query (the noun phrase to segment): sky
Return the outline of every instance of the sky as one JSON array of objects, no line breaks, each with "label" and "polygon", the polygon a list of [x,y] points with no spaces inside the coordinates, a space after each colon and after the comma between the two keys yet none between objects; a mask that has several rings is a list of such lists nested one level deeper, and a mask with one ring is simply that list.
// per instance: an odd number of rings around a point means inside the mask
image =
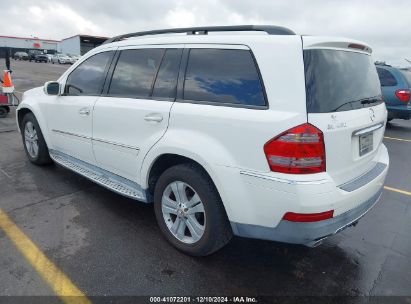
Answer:
[{"label": "sky", "polygon": [[395,66],[411,66],[404,58],[411,60],[411,0],[398,0],[394,1],[382,0],[235,0],[208,0],[204,1],[186,0],[64,0],[57,1],[45,0],[14,0],[12,1],[1,1],[0,7],[2,23],[0,35],[34,37],[59,40],[78,34],[84,34],[104,36],[111,36],[135,31],[177,27],[215,25],[264,24],[287,26],[299,34],[349,37],[366,42],[373,48],[374,59],[384,61]]}]

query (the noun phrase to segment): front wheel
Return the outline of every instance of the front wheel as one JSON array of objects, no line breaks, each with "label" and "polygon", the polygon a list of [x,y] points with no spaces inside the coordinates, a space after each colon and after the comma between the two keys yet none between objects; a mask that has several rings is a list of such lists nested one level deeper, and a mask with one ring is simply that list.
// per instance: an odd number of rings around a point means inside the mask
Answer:
[{"label": "front wheel", "polygon": [[160,177],[155,187],[154,196],[155,212],[157,221],[162,232],[170,243],[179,250],[187,254],[195,256],[206,256],[218,250],[228,243],[232,236],[232,232],[223,204],[215,186],[209,177],[202,168],[192,164],[181,164],[167,169]]},{"label": "front wheel", "polygon": [[23,141],[24,148],[27,156],[31,162],[37,165],[46,165],[52,163],[52,161],[49,155],[48,148],[38,123],[35,117],[32,113],[27,113],[23,118],[21,129]]},{"label": "front wheel", "polygon": [[8,112],[6,107],[0,106],[0,118],[5,118],[7,116]]}]

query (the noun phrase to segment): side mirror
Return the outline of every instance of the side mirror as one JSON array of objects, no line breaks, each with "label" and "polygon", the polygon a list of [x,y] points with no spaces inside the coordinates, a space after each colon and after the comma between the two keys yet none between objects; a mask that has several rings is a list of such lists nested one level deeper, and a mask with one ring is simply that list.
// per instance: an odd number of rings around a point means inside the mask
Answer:
[{"label": "side mirror", "polygon": [[50,95],[59,95],[60,93],[60,84],[58,82],[54,81],[48,81],[50,82],[46,82],[44,86],[44,90],[45,94]]}]

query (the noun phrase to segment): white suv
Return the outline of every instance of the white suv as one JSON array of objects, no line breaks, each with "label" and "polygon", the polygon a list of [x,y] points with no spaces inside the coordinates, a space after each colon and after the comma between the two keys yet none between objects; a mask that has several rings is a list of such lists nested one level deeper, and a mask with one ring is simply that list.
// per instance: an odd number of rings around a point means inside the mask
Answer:
[{"label": "white suv", "polygon": [[191,255],[207,255],[224,246],[233,235],[313,246],[325,238],[355,224],[379,199],[389,164],[387,149],[382,143],[387,114],[381,95],[380,85],[369,46],[361,42],[340,38],[300,36],[285,28],[272,26],[231,26],[164,30],[135,33],[116,37],[85,55],[55,82],[27,91],[18,109],[17,119],[27,155],[31,162],[42,166],[52,161],[72,170],[113,191],[142,202],[153,203],[158,223],[165,237],[178,249]]}]

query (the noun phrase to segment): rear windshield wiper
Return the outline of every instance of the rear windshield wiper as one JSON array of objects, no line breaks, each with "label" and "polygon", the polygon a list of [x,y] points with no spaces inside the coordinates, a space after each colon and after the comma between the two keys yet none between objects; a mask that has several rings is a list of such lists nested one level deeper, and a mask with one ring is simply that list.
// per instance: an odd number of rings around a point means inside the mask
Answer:
[{"label": "rear windshield wiper", "polygon": [[378,96],[369,97],[347,102],[342,104],[336,108],[332,111],[330,112],[335,112],[337,111],[344,106],[348,104],[359,103],[363,104],[362,105],[366,104],[370,104],[375,103],[381,101],[382,101],[381,95],[376,95]]},{"label": "rear windshield wiper", "polygon": [[378,97],[369,98],[362,100],[361,99],[361,104],[370,104],[375,103],[383,100],[382,99],[379,95]]}]

